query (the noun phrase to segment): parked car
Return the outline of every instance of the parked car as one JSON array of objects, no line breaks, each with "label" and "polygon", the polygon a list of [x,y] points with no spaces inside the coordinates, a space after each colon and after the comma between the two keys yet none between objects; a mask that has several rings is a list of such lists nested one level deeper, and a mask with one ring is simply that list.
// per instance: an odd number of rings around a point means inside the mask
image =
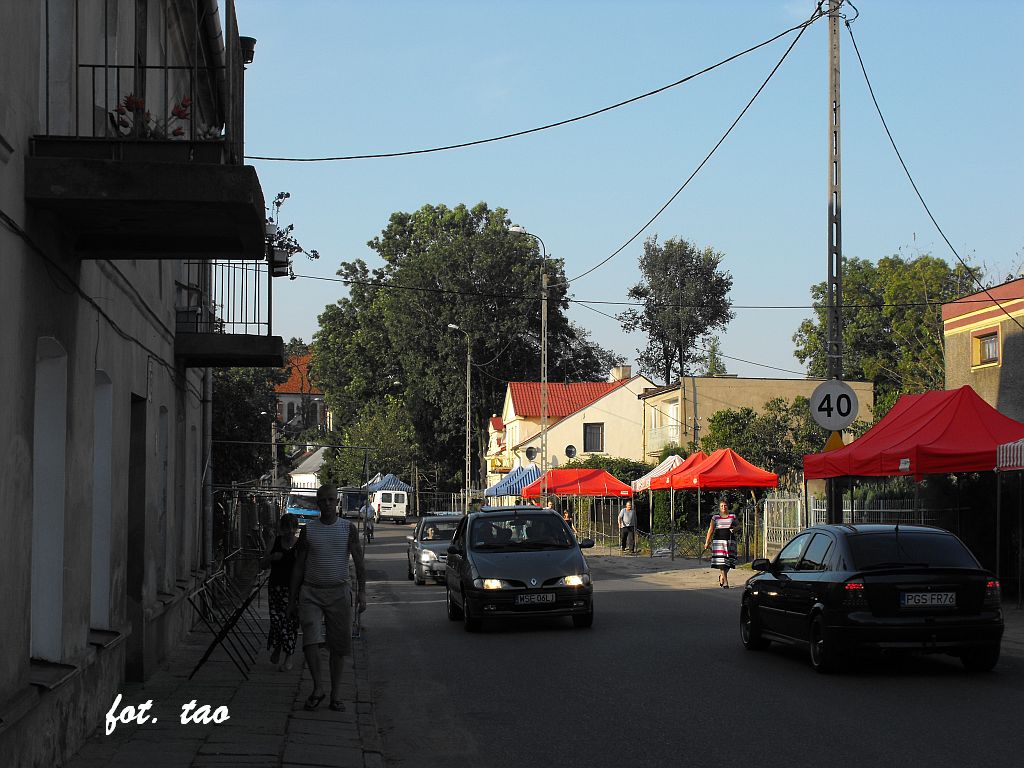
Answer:
[{"label": "parked car", "polygon": [[376,491],[371,498],[371,503],[376,512],[378,521],[391,520],[398,524],[403,525],[407,522],[408,510],[408,494],[403,491]]},{"label": "parked car", "polygon": [[748,650],[760,650],[774,641],[807,645],[812,667],[823,673],[837,669],[854,651],[942,653],[958,656],[969,671],[988,671],[998,662],[1003,627],[999,580],[981,566],[969,549],[952,533],[935,527],[910,525],[831,525],[811,527],[791,539],[771,562],[760,558],[751,564],[758,573],[746,581],[740,611],[741,640]]},{"label": "parked car", "polygon": [[428,577],[433,578],[440,583],[444,582],[448,547],[451,543],[459,521],[458,517],[445,515],[446,516],[430,516],[419,519],[413,534],[406,537],[408,541],[407,552],[408,578],[418,585],[425,584]]},{"label": "parked car", "polygon": [[593,547],[593,540],[587,539],[577,542],[571,531],[557,512],[530,506],[488,508],[461,518],[448,552],[445,574],[447,612],[450,620],[462,620],[467,631],[479,631],[484,617],[571,616],[576,627],[591,627],[594,614],[591,575],[581,549]]},{"label": "parked car", "polygon": [[285,512],[296,516],[300,525],[305,525],[309,520],[319,518],[320,512],[316,500],[316,489],[293,489],[286,498]]}]

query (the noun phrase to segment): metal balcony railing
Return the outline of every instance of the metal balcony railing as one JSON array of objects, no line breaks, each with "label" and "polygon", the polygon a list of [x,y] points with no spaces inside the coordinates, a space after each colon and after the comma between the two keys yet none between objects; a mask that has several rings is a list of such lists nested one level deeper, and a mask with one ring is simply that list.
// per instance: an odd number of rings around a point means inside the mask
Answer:
[{"label": "metal balcony railing", "polygon": [[271,313],[272,307],[272,295],[267,262],[195,260],[182,262],[182,279],[177,282],[177,332],[182,333],[214,333],[248,335],[272,335]]},{"label": "metal balcony railing", "polygon": [[[108,0],[44,0],[44,63],[43,136],[126,142],[160,141],[219,142],[225,146],[224,162],[243,164],[243,66],[233,0]],[[224,8],[223,25],[217,2]]]}]

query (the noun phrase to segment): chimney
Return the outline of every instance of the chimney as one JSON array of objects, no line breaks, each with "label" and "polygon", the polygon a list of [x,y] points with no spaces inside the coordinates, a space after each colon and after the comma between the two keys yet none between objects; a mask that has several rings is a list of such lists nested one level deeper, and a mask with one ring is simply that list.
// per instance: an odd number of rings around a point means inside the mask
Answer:
[{"label": "chimney", "polygon": [[609,381],[613,382],[627,380],[631,378],[631,366],[623,365],[611,369],[609,377]]}]

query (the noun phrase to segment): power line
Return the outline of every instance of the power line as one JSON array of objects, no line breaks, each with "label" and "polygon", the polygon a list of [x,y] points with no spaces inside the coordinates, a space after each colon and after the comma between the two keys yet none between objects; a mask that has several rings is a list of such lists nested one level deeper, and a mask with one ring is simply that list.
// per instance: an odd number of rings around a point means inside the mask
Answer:
[{"label": "power line", "polygon": [[639,95],[587,113],[540,126],[488,138],[423,149],[358,155],[315,157],[304,158],[246,155],[246,159],[267,161],[308,163],[392,158],[426,154],[465,148],[511,139],[578,122],[631,104],[674,88],[772,43],[793,31],[804,28],[817,19],[812,17],[808,21],[790,28],[768,39],[676,81]]},{"label": "power line", "polygon": [[[989,291],[961,257],[931,212],[909,170],[896,144],[882,112],[874,91],[852,29],[851,20],[843,20],[852,40],[856,55],[870,95],[885,132],[904,172],[924,210],[938,232],[960,264],[965,268],[971,278],[997,307],[1020,328],[1024,331],[1024,325],[1006,310],[1003,306]],[[855,11],[856,7],[849,3]]]}]

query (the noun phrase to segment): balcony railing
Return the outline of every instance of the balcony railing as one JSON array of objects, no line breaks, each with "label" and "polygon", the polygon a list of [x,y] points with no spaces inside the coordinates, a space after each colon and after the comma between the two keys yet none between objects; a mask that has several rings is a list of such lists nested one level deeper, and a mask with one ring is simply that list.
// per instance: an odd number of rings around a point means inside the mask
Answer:
[{"label": "balcony railing", "polygon": [[268,262],[191,260],[183,262],[183,279],[178,282],[177,317],[177,332],[182,333],[211,333],[253,335],[271,335],[272,294],[267,274]]},{"label": "balcony railing", "polygon": [[[661,450],[666,445],[679,442],[679,424],[673,424],[671,425],[648,429],[647,434],[647,444],[646,448],[649,453],[655,453]],[[686,432],[684,438],[689,436]]]}]

